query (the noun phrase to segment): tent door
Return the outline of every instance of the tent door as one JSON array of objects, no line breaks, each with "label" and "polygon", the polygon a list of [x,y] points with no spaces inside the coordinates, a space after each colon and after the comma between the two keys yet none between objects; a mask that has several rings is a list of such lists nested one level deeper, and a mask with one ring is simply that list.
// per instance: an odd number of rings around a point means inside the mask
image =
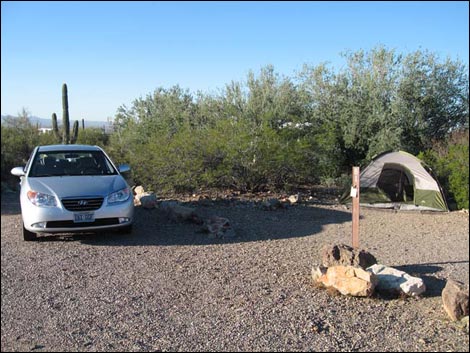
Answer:
[{"label": "tent door", "polygon": [[414,190],[413,183],[406,170],[403,166],[385,164],[377,182],[377,187],[381,189],[390,199],[390,201],[395,202],[408,202],[412,203],[414,200]]}]

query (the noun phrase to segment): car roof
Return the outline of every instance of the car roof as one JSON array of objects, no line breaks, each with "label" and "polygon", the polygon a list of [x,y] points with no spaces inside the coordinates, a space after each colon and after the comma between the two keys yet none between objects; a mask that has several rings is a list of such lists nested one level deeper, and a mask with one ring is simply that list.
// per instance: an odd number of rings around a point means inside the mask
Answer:
[{"label": "car roof", "polygon": [[62,144],[58,144],[60,145],[50,145],[38,146],[38,151],[43,152],[67,151],[100,151],[102,150],[98,146],[86,145],[67,144],[69,145]]}]

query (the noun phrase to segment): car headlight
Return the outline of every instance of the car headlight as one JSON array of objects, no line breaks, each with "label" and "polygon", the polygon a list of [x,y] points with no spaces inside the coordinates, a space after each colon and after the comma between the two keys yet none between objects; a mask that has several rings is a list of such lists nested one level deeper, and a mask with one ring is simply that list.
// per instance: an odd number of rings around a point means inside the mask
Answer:
[{"label": "car headlight", "polygon": [[31,190],[27,192],[27,196],[31,203],[32,203],[37,206],[44,207],[53,207],[57,206],[57,202],[55,197],[51,195]]},{"label": "car headlight", "polygon": [[110,204],[119,202],[123,202],[129,199],[130,193],[131,195],[129,188],[125,188],[125,189],[120,190],[109,195],[108,198],[108,203]]}]

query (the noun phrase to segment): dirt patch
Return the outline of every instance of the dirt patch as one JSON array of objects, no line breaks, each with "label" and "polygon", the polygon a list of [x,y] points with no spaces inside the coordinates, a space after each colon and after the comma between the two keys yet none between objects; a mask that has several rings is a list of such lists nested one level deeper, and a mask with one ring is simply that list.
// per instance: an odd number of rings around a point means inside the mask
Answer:
[{"label": "dirt patch", "polygon": [[351,212],[330,200],[305,199],[298,205],[271,210],[262,207],[262,200],[268,196],[245,198],[236,195],[205,200],[184,200],[186,206],[195,207],[203,217],[217,216],[229,219],[237,237],[227,239],[209,238],[199,225],[188,222],[173,222],[159,209],[136,208],[136,222],[132,235],[110,233],[43,237],[33,243],[21,240],[21,222],[16,194],[2,195],[1,267],[2,271],[2,351],[342,351],[468,351],[468,332],[449,320],[442,306],[440,294],[448,277],[469,283],[469,242],[468,215],[460,213],[410,213],[361,209],[360,245],[372,253],[380,263],[398,268],[423,279],[429,289],[423,297],[394,299],[374,298],[361,299],[336,295],[315,287],[310,278],[311,267],[320,262],[320,250],[325,243],[351,242]]}]

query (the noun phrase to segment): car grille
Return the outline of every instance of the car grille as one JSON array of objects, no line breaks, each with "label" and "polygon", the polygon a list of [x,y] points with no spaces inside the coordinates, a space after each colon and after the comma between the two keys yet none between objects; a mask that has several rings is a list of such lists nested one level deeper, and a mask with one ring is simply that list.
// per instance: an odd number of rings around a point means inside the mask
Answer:
[{"label": "car grille", "polygon": [[100,208],[102,204],[104,199],[102,197],[98,198],[82,198],[66,199],[62,199],[62,203],[65,208],[70,211],[91,211],[96,210]]}]

